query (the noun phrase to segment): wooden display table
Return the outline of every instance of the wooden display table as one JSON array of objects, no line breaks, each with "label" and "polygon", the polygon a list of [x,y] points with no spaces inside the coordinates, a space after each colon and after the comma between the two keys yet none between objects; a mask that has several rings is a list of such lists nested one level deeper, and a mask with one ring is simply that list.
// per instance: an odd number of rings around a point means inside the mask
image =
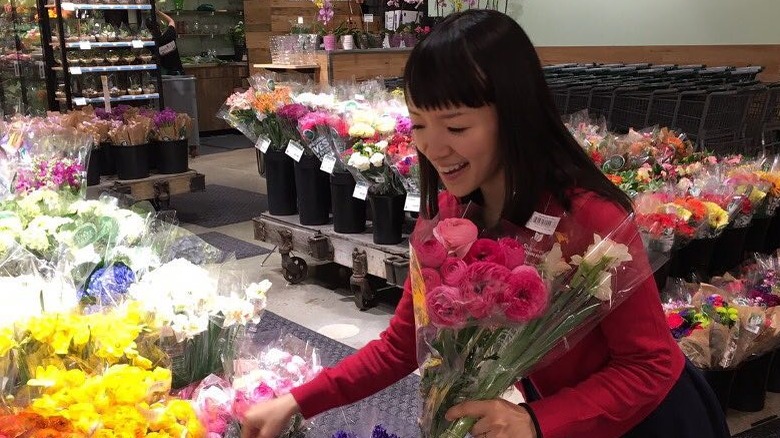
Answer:
[{"label": "wooden display table", "polygon": [[153,174],[146,178],[134,180],[119,180],[114,177],[103,177],[101,184],[87,187],[87,197],[93,199],[99,197],[101,193],[108,192],[129,196],[135,201],[148,200],[152,201],[156,208],[168,209],[170,196],[174,195],[201,191],[205,191],[205,176],[193,170],[177,174]]},{"label": "wooden display table", "polygon": [[332,224],[319,226],[301,225],[298,215],[284,216],[275,216],[264,212],[253,220],[256,240],[272,244],[277,247],[282,257],[283,277],[292,284],[299,283],[308,277],[308,267],[305,259],[291,254],[299,254],[320,262],[332,262],[352,269],[350,286],[355,304],[362,310],[372,307],[375,301],[376,293],[369,280],[369,276],[385,280],[388,285],[402,288],[408,274],[409,260],[409,245],[406,239],[398,245],[381,245],[374,243],[370,229],[361,234],[341,234],[335,232]]}]

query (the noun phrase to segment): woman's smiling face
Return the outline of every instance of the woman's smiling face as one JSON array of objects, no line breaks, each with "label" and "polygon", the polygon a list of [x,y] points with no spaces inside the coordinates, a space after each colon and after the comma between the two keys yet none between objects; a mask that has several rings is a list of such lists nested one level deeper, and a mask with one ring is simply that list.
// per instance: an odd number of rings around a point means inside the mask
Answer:
[{"label": "woman's smiling face", "polygon": [[413,128],[413,137],[419,151],[433,164],[446,188],[449,192],[458,197],[463,197],[480,188],[497,183],[503,184],[503,173],[498,150],[498,117],[495,109],[491,104],[476,109],[464,106],[454,106],[446,109],[428,110],[417,108],[410,102],[409,107]]}]

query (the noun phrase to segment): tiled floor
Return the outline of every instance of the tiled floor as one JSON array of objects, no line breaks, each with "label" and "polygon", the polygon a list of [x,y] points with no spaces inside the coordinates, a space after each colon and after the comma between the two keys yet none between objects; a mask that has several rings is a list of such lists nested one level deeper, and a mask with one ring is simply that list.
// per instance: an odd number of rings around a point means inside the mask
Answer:
[{"label": "tiled floor", "polygon": [[[364,312],[358,310],[346,290],[333,291],[313,282],[296,285],[287,285],[281,274],[279,254],[275,253],[267,256],[252,257],[235,262],[246,274],[248,279],[254,281],[265,278],[275,283],[269,295],[269,310],[310,329],[317,331],[358,349],[375,338],[387,325],[393,311],[393,306],[381,304],[372,310]],[[191,160],[191,167],[206,175],[207,184],[216,184],[265,193],[265,181],[258,175],[254,149],[240,149],[221,153],[201,156]],[[768,394],[766,410],[758,413],[741,413],[730,410],[728,418],[732,433],[737,433],[750,428],[751,424],[773,415],[780,415],[780,394]],[[255,241],[252,221],[210,229],[187,224],[182,225],[195,233],[215,231],[237,238],[263,245]],[[517,394],[510,394],[511,399],[517,400]]]}]

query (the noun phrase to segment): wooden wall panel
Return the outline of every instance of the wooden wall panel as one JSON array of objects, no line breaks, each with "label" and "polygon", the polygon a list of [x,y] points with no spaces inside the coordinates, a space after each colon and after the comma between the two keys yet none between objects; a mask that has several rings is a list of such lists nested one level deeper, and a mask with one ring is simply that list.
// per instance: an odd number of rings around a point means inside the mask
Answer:
[{"label": "wooden wall panel", "polygon": [[537,47],[537,51],[541,60],[544,65],[571,62],[589,62],[616,63],[647,62],[657,64],[705,64],[709,66],[740,66],[759,65],[764,66],[765,70],[759,78],[764,81],[780,81],[780,45],[709,45],[705,46],[627,46],[605,47],[596,46],[570,47]]},{"label": "wooden wall panel", "polygon": [[[273,35],[278,35],[288,33],[292,23],[296,22],[298,17],[303,17],[308,24],[314,19],[317,13],[317,9],[310,0],[244,0],[244,11],[246,27],[248,55],[248,61],[250,65],[258,63],[267,63],[271,62],[270,52],[268,46],[269,38]],[[333,23],[336,26],[350,17],[350,7],[349,2],[351,1],[356,20],[359,20],[360,8],[355,0],[334,0],[335,14]]]}]

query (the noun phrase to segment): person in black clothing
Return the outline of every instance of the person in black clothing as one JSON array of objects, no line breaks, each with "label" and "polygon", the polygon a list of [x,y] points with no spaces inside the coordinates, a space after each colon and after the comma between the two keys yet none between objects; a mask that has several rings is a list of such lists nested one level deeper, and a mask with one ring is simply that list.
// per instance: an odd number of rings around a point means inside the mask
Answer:
[{"label": "person in black clothing", "polygon": [[[147,26],[152,33],[155,42],[158,48],[160,57],[160,63],[163,74],[172,75],[184,75],[184,70],[176,43],[177,35],[174,20],[166,14],[158,10],[157,13],[157,19],[147,21]],[[166,23],[167,27],[163,33],[160,29],[160,22]]]}]

